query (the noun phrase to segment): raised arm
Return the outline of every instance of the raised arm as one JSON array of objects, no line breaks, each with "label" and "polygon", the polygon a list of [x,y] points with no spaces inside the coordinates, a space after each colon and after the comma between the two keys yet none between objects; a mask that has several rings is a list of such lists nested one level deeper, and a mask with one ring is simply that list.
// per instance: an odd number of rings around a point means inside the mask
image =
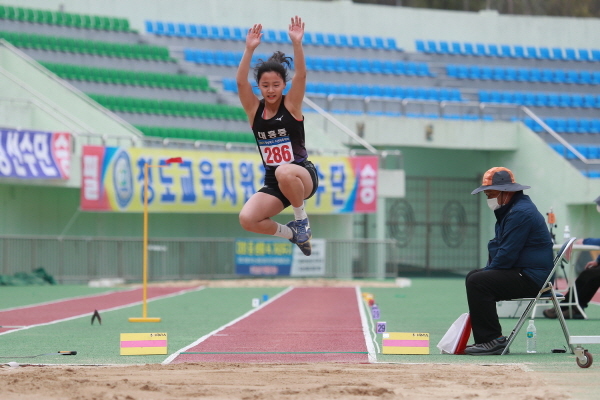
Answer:
[{"label": "raised arm", "polygon": [[294,56],[294,66],[295,72],[291,82],[291,87],[285,99],[285,106],[296,119],[302,120],[302,104],[306,88],[306,65],[304,53],[302,45],[302,41],[304,33],[304,24],[300,17],[296,16],[291,19],[289,27],[289,36],[293,44]]},{"label": "raised arm", "polygon": [[260,43],[262,34],[261,32],[262,28],[262,24],[255,24],[247,33],[245,50],[237,70],[236,78],[239,98],[242,105],[247,115],[249,123],[252,124],[254,119],[255,114],[258,108],[259,101],[253,92],[252,87],[248,80],[248,76],[253,53],[256,48]]}]

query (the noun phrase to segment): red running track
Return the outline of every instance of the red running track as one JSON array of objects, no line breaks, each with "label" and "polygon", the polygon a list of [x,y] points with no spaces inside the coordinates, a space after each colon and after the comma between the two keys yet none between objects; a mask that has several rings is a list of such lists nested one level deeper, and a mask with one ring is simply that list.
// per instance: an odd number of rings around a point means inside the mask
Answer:
[{"label": "red running track", "polygon": [[[26,327],[43,324],[51,323],[57,321],[85,315],[91,315],[96,310],[101,311],[119,307],[123,307],[137,303],[141,303],[142,299],[142,288],[102,294],[55,301],[44,304],[22,307],[0,311],[0,326],[22,326]],[[168,287],[148,287],[147,298],[149,300],[155,298],[169,295],[184,291],[188,291],[196,288]],[[0,334],[4,332],[15,330],[15,328],[0,328]]]},{"label": "red running track", "polygon": [[[295,288],[243,319],[220,331],[198,344],[184,351],[174,359],[171,363],[198,362],[333,362],[368,363],[368,356],[359,309],[360,305],[354,288]],[[208,353],[215,352],[237,354],[188,354],[196,352]],[[261,351],[265,354],[247,354]]]}]

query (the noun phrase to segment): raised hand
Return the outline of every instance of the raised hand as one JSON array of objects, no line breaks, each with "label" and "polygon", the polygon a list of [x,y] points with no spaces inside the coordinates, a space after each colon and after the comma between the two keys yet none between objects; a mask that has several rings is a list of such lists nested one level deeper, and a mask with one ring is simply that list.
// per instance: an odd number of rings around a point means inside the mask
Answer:
[{"label": "raised hand", "polygon": [[250,28],[247,34],[246,41],[246,47],[251,49],[253,50],[260,44],[262,35],[261,30],[262,32],[262,25],[260,24],[254,24],[252,28]]},{"label": "raised hand", "polygon": [[289,26],[289,37],[293,43],[301,43],[303,38],[304,30],[304,24],[300,17],[296,16],[291,18],[291,22]]}]

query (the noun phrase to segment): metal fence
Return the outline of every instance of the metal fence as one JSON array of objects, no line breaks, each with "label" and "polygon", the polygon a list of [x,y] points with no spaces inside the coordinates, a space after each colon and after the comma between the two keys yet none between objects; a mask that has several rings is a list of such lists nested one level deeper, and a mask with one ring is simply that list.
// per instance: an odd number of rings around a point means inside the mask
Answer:
[{"label": "metal fence", "polygon": [[[18,272],[29,272],[41,266],[60,283],[81,283],[96,279],[121,278],[128,282],[137,282],[142,280],[142,238],[95,237],[91,238],[75,237],[64,238],[36,236],[0,236],[0,274],[12,275]],[[235,238],[166,238],[150,240],[148,268],[149,281],[231,278],[239,277],[235,271]],[[358,239],[354,240],[326,240],[325,278],[380,278],[397,276],[396,261],[399,256],[395,240]]]}]

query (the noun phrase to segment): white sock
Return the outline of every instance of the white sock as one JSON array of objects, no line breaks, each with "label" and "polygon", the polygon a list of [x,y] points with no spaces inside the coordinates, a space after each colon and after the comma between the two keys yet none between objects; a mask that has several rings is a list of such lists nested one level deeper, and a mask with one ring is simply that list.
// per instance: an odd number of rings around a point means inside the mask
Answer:
[{"label": "white sock", "polygon": [[300,207],[293,207],[292,206],[295,217],[295,220],[302,220],[308,218],[305,209],[304,204]]},{"label": "white sock", "polygon": [[277,224],[277,229],[273,236],[276,236],[281,237],[287,239],[292,239],[293,235],[293,233],[291,229],[286,225],[282,225],[278,223]]}]

